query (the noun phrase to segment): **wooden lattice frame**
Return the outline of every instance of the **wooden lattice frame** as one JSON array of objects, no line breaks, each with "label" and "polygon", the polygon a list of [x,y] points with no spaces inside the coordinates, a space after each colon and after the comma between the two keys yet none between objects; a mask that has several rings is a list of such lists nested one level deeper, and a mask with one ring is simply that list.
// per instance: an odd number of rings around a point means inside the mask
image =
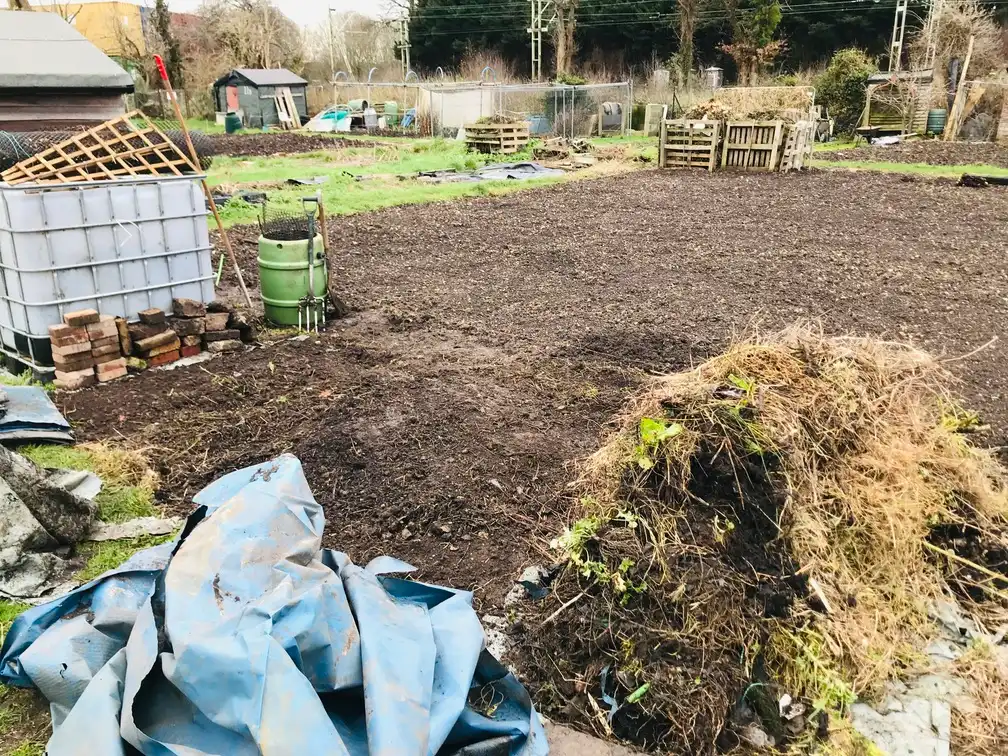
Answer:
[{"label": "wooden lattice frame", "polygon": [[12,185],[27,183],[48,184],[62,184],[156,175],[181,175],[200,172],[189,158],[141,111],[137,110],[82,132],[34,156],[24,160],[0,174],[0,179]]}]

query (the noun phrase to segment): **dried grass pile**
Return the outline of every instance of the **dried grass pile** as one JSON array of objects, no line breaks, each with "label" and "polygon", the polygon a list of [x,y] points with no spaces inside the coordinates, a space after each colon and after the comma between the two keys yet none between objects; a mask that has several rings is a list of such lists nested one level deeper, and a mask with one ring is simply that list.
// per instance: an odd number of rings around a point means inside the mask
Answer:
[{"label": "dried grass pile", "polygon": [[746,119],[763,120],[776,120],[780,119],[795,122],[808,119],[814,95],[814,88],[803,86],[781,86],[777,87],[730,87],[716,90],[711,100],[694,105],[685,112],[684,118],[699,120],[742,120]]},{"label": "dried grass pile", "polygon": [[[606,444],[584,463],[572,524],[554,544],[566,562],[543,613],[569,604],[537,633],[525,674],[538,683],[539,704],[598,730],[674,753],[704,753],[734,745],[745,721],[731,721],[732,711],[753,717],[781,743],[823,736],[829,714],[841,713],[857,696],[872,697],[888,679],[928,666],[922,650],[934,631],[927,617],[929,602],[950,593],[995,629],[1008,615],[1008,475],[991,454],[970,444],[965,435],[978,421],[953,401],[951,376],[931,357],[904,345],[851,338],[830,339],[808,328],[795,328],[740,343],[691,371],[656,378],[626,409]],[[806,703],[806,716],[785,723],[777,711],[780,690]],[[599,700],[617,708],[613,716]]]}]

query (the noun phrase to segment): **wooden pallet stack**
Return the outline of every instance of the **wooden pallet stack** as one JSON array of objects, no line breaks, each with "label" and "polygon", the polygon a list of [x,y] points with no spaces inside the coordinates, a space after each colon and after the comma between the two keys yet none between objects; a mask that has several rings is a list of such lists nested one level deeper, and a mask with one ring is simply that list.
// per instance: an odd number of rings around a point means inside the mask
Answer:
[{"label": "wooden pallet stack", "polygon": [[784,129],[784,121],[761,122],[750,121],[748,122],[727,122],[725,130],[725,140],[722,151],[721,168],[726,169],[769,172],[777,171],[780,165],[779,160],[783,145]]},{"label": "wooden pallet stack", "polygon": [[794,170],[800,170],[804,168],[811,157],[814,143],[815,123],[808,121],[800,121],[787,127],[787,133],[784,143],[780,169],[784,174]]},{"label": "wooden pallet stack", "polygon": [[481,123],[465,124],[464,129],[466,138],[467,150],[485,153],[504,154],[512,154],[521,151],[529,144],[530,138],[529,124],[525,122],[519,123]]},{"label": "wooden pallet stack", "polygon": [[718,149],[721,135],[721,121],[666,120],[660,126],[659,166],[665,168],[703,168],[712,172],[717,164]]}]

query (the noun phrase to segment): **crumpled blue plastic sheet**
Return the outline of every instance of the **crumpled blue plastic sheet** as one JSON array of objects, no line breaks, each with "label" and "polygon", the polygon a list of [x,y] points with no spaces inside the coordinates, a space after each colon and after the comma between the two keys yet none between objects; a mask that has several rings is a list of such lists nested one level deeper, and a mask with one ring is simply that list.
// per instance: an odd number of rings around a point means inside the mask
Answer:
[{"label": "crumpled blue plastic sheet", "polygon": [[41,386],[4,386],[2,390],[7,396],[7,403],[0,415],[0,442],[72,442],[74,438],[69,424]]},{"label": "crumpled blue plastic sheet", "polygon": [[231,473],[202,490],[193,500],[198,505],[177,541],[140,552],[119,568],[52,602],[30,609],[15,621],[0,652],[0,682],[39,689],[51,703],[54,731],[47,747],[48,756],[80,755],[124,756],[134,748],[147,756],[221,754],[341,754],[506,756],[540,756],[548,752],[544,731],[525,689],[484,648],[484,634],[468,593],[396,578],[414,568],[390,557],[379,557],[362,569],[341,552],[320,549],[325,519],[294,456],[285,455],[265,464]]}]

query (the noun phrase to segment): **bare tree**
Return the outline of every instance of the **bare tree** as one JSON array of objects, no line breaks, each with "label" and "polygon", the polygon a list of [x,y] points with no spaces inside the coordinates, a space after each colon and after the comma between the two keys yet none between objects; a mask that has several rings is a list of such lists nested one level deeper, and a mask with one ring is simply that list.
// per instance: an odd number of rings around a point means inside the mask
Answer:
[{"label": "bare tree", "polygon": [[689,81],[689,74],[692,69],[694,53],[694,38],[696,29],[698,14],[702,0],[678,0],[679,12],[679,61],[681,78],[684,83]]},{"label": "bare tree", "polygon": [[45,6],[45,11],[57,14],[71,25],[82,10],[82,5],[68,2],[55,2]]},{"label": "bare tree", "polygon": [[580,0],[555,0],[556,23],[554,27],[554,35],[556,66],[556,74],[572,72],[575,44],[574,39],[576,24],[576,15]]}]

